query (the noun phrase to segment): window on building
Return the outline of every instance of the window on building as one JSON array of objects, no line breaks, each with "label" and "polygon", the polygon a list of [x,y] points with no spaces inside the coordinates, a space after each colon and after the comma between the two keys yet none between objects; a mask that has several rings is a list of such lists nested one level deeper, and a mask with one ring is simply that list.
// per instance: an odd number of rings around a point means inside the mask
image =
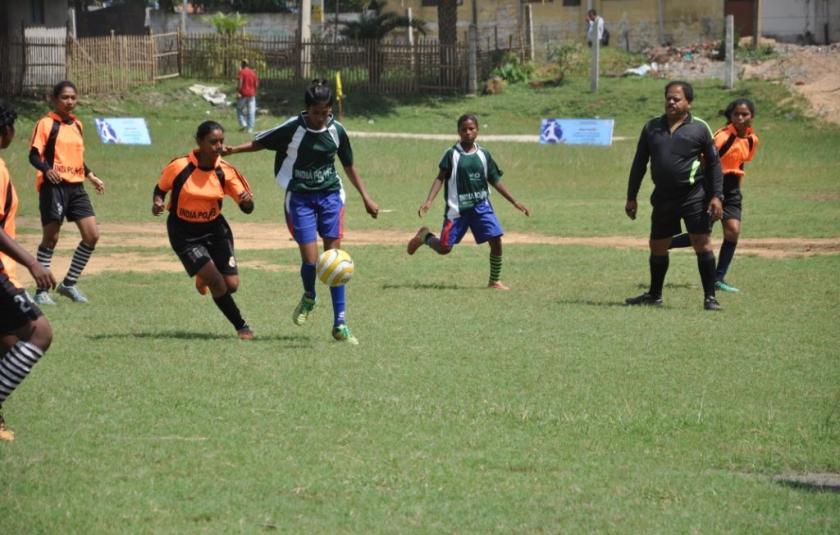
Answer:
[{"label": "window on building", "polygon": [[580,0],[563,0],[563,6],[580,6],[581,4]]}]

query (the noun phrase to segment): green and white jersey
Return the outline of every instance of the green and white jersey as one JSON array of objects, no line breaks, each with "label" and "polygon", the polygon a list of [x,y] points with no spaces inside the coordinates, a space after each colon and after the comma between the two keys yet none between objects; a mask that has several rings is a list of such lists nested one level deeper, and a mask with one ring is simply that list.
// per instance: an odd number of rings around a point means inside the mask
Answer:
[{"label": "green and white jersey", "polygon": [[471,152],[465,152],[458,142],[444,153],[438,167],[446,174],[445,187],[446,211],[445,215],[447,219],[453,219],[459,216],[461,211],[472,208],[489,197],[490,192],[487,184],[496,184],[501,178],[503,174],[489,152],[476,143]]},{"label": "green and white jersey", "polygon": [[293,192],[307,192],[336,191],[342,189],[341,181],[334,164],[336,154],[344,167],[353,165],[353,154],[345,127],[331,116],[322,130],[315,130],[308,128],[305,120],[306,111],[301,114],[288,120],[275,128],[256,134],[255,141],[268,149],[276,151],[274,170],[277,182],[281,187]]}]

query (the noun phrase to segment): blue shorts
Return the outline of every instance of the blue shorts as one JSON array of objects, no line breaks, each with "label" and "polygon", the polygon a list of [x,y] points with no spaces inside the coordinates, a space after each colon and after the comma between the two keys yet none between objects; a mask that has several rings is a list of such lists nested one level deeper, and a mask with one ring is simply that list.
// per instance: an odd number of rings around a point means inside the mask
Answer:
[{"label": "blue shorts", "polygon": [[343,235],[344,207],[344,193],[342,189],[337,191],[304,193],[287,191],[284,205],[286,222],[290,233],[298,244],[304,244],[317,241],[318,236],[325,238],[336,238],[341,239]]},{"label": "blue shorts", "polygon": [[490,239],[502,236],[504,232],[490,203],[485,200],[472,208],[462,211],[459,217],[452,219],[445,219],[441,232],[440,241],[443,245],[451,247],[460,242],[469,227],[477,244],[484,243]]}]

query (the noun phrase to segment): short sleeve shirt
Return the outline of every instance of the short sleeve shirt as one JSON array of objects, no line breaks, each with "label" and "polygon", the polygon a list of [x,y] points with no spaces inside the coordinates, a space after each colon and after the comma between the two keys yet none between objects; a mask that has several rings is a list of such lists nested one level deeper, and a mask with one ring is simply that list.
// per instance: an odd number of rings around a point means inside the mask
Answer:
[{"label": "short sleeve shirt", "polygon": [[751,127],[747,128],[746,136],[742,138],[737,136],[737,131],[733,125],[730,124],[716,131],[714,138],[717,149],[722,152],[720,157],[722,170],[723,174],[732,174],[740,176],[744,176],[744,163],[748,162],[752,160],[758,147],[759,141],[757,136]]},{"label": "short sleeve shirt", "polygon": [[495,184],[501,179],[503,172],[498,167],[489,151],[476,144],[472,152],[465,152],[459,143],[448,149],[440,160],[439,167],[446,175],[445,188],[445,196],[447,204],[447,218],[457,217],[460,212],[472,208],[489,197],[489,191],[488,184]]},{"label": "short sleeve shirt", "polygon": [[346,167],[353,164],[353,154],[348,135],[343,125],[330,116],[325,127],[321,131],[308,128],[305,120],[306,111],[270,130],[262,132],[255,137],[255,141],[266,148],[276,152],[274,170],[277,184],[291,192],[311,192],[334,191],[342,189],[341,179],[335,168],[335,158],[338,157],[342,165]]},{"label": "short sleeve shirt", "polygon": [[[0,160],[0,226],[13,240],[16,236],[16,231],[15,218],[18,206],[18,198],[5,163],[1,158]],[[16,279],[16,263],[11,257],[0,251],[0,272],[5,273],[14,285],[20,287],[20,283]]]},{"label": "short sleeve shirt", "polygon": [[[85,170],[83,132],[83,127],[81,122],[72,115],[67,123],[57,114],[51,112],[37,122],[32,135],[31,147],[36,149],[41,158],[57,172],[66,183],[82,183],[85,179]],[[53,150],[48,150],[50,134],[56,121],[60,125]],[[43,173],[38,171],[36,175],[36,189],[39,190],[44,179]]]},{"label": "short sleeve shirt", "polygon": [[[239,195],[244,191],[250,191],[250,187],[245,178],[230,164],[221,158],[217,159],[215,166],[210,169],[200,169],[195,151],[188,155],[174,160],[163,169],[157,186],[164,192],[173,191],[180,176],[191,166],[192,170],[187,176],[178,194],[176,216],[185,221],[199,223],[209,222],[217,218],[221,213],[222,200],[226,194],[239,204]],[[216,169],[220,169],[224,179],[223,187]],[[171,199],[166,209],[172,210],[173,199]]]}]

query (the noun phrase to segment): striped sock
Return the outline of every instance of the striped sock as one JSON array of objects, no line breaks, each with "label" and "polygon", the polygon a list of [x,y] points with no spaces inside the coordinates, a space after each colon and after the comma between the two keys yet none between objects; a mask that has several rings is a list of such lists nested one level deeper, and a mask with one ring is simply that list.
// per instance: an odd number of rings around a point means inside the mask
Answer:
[{"label": "striped sock", "polygon": [[4,402],[20,384],[30,372],[32,368],[44,354],[42,350],[30,343],[25,341],[18,341],[5,355],[0,361],[0,405]]},{"label": "striped sock", "polygon": [[[36,256],[38,263],[42,265],[45,269],[49,270],[51,266],[52,257],[55,250],[49,249],[39,245],[37,251]],[[47,289],[38,288],[37,291],[40,292],[46,292]]]},{"label": "striped sock", "polygon": [[71,286],[76,284],[82,272],[86,266],[94,250],[94,248],[82,242],[80,242],[75,251],[72,260],[71,265],[64,279],[63,284],[66,286]]},{"label": "striped sock", "polygon": [[502,268],[502,256],[497,256],[490,253],[490,274],[489,283],[496,283],[500,281],[500,276]]}]

